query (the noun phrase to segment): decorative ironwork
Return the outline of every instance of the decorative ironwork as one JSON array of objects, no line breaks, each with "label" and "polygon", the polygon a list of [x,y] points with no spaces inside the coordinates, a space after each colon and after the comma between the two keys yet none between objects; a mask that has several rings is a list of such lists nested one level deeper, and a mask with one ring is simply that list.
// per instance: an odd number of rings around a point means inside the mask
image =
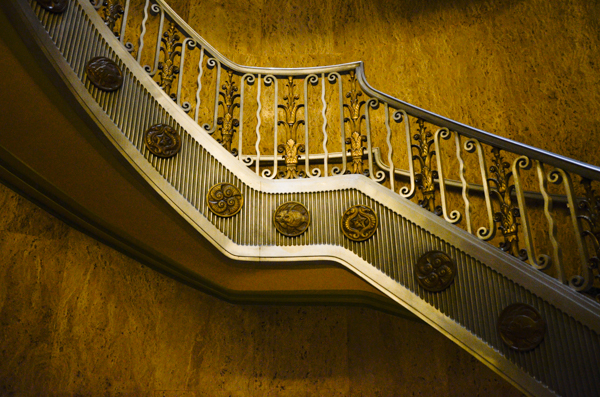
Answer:
[{"label": "decorative ironwork", "polygon": [[289,76],[286,85],[288,93],[283,98],[287,103],[277,106],[284,110],[285,120],[278,121],[278,125],[282,125],[286,126],[286,143],[277,146],[278,153],[282,153],[285,160],[286,171],[279,174],[279,178],[284,179],[289,179],[303,177],[305,173],[297,170],[299,154],[305,152],[305,145],[297,142],[297,129],[299,125],[304,123],[304,120],[298,120],[297,115],[298,110],[305,106],[296,102],[300,96],[294,93],[294,87],[296,86],[293,81],[293,77]]},{"label": "decorative ironwork", "polygon": [[163,124],[155,124],[148,129],[145,134],[145,144],[149,151],[156,156],[164,158],[168,158],[177,154],[181,148],[181,139],[178,133],[170,126]]},{"label": "decorative ironwork", "polygon": [[363,205],[356,205],[347,209],[342,216],[341,221],[341,228],[344,235],[351,240],[360,242],[368,239],[373,236],[377,229],[378,225],[378,219],[373,209]]},{"label": "decorative ironwork", "polygon": [[161,41],[163,44],[160,49],[164,55],[163,62],[159,62],[158,66],[160,81],[160,87],[174,100],[176,100],[176,96],[170,92],[176,75],[180,72],[179,67],[175,65],[175,57],[181,55],[181,51],[176,48],[183,46],[181,42],[178,42],[180,38],[173,22],[171,22],[168,30],[164,32]]},{"label": "decorative ironwork", "polygon": [[419,284],[425,289],[432,292],[438,292],[443,290],[450,286],[455,277],[456,271],[456,266],[450,257],[445,253],[441,251],[430,251],[419,258],[414,268],[414,273]]},{"label": "decorative ironwork", "polygon": [[119,33],[118,30],[115,30],[116,23],[123,14],[125,10],[118,0],[105,0],[103,3],[104,8],[102,13],[102,17],[105,23],[108,27],[115,35],[115,36],[119,37]]},{"label": "decorative ironwork", "polygon": [[[231,146],[234,133],[236,132],[234,128],[239,126],[239,120],[233,117],[234,108],[239,105],[235,103],[235,99],[239,97],[239,94],[237,94],[238,88],[232,79],[233,71],[229,69],[228,74],[228,79],[222,86],[222,90],[220,94],[223,98],[222,104],[224,109],[224,116],[217,119],[217,123],[220,127],[221,137],[220,143],[230,152],[232,153]],[[234,151],[233,155],[238,155]]]},{"label": "decorative ironwork", "polygon": [[244,202],[243,197],[240,191],[236,186],[226,183],[219,183],[211,187],[211,188],[207,194],[207,203],[211,212],[221,217],[232,217],[241,211]]},{"label": "decorative ironwork", "polygon": [[[581,181],[585,191],[585,198],[580,200],[578,206],[581,211],[577,217],[587,223],[588,229],[583,231],[583,236],[588,238],[591,242],[593,249],[595,253],[588,259],[588,265],[593,274],[594,272],[598,273],[600,264],[600,196],[597,195],[592,186],[592,181],[583,177]],[[593,288],[589,293],[593,294],[598,302],[600,302],[600,290]],[[600,274],[596,274],[594,278],[599,279]]]},{"label": "decorative ironwork", "polygon": [[43,8],[48,11],[54,13],[62,13],[67,9],[68,5],[68,0],[37,0],[38,4]]},{"label": "decorative ironwork", "polygon": [[100,89],[106,91],[114,91],[120,88],[123,82],[123,75],[120,69],[116,63],[110,59],[105,57],[95,57],[88,61],[86,68],[86,74],[91,83]]},{"label": "decorative ironwork", "polygon": [[364,153],[364,149],[362,143],[367,141],[367,137],[361,134],[360,127],[361,119],[365,117],[360,115],[360,109],[366,102],[359,99],[363,94],[362,92],[357,90],[356,85],[357,80],[354,71],[350,71],[350,77],[349,79],[351,87],[350,91],[346,94],[346,98],[349,98],[350,104],[343,104],[344,108],[348,109],[349,115],[351,117],[344,118],[344,122],[350,123],[351,130],[351,134],[350,138],[346,138],[345,143],[350,145],[350,149],[349,153],[352,158],[352,163],[347,173],[368,175],[369,171],[363,169],[363,162],[362,158]]},{"label": "decorative ironwork", "polygon": [[492,160],[494,164],[488,168],[494,177],[486,179],[491,183],[490,191],[496,195],[501,210],[494,214],[494,221],[498,224],[498,228],[503,234],[504,241],[498,245],[504,251],[523,260],[527,259],[527,251],[519,249],[518,227],[519,225],[517,218],[521,215],[519,209],[513,198],[513,193],[515,189],[515,184],[510,184],[510,180],[513,174],[510,170],[510,164],[506,162],[501,154],[501,150],[497,148],[492,148]]},{"label": "decorative ironwork", "polygon": [[546,330],[546,324],[538,311],[533,307],[527,304],[517,303],[508,306],[503,310],[498,319],[497,328],[503,342],[512,349],[523,352],[531,350],[538,346],[543,340]]},{"label": "decorative ironwork", "polygon": [[438,215],[442,215],[442,206],[435,206],[435,181],[438,177],[438,173],[433,168],[433,159],[436,154],[435,150],[432,150],[432,145],[434,145],[434,139],[433,135],[426,127],[423,119],[417,119],[418,133],[412,137],[419,144],[411,144],[411,148],[417,149],[417,154],[412,156],[412,160],[418,160],[420,167],[420,172],[415,175],[415,182],[417,186],[421,191],[423,199],[417,202],[422,207]]},{"label": "decorative ironwork", "polygon": [[273,222],[278,232],[286,236],[291,237],[298,236],[305,232],[310,224],[310,214],[304,205],[298,202],[291,201],[282,204],[275,210],[273,217]]}]

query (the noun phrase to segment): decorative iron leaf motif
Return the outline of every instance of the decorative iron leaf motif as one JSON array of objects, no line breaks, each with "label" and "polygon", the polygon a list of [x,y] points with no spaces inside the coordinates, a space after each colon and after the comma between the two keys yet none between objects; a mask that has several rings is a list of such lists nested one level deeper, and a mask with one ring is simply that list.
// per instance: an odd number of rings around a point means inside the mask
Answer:
[{"label": "decorative iron leaf motif", "polygon": [[445,253],[441,251],[430,251],[420,257],[414,267],[414,274],[419,284],[425,289],[432,292],[438,292],[443,290],[450,286],[454,279],[456,274],[456,266],[450,257]]},{"label": "decorative iron leaf motif", "polygon": [[100,89],[106,91],[114,91],[120,88],[123,82],[123,75],[120,69],[116,63],[110,59],[105,57],[95,57],[88,61],[86,68],[86,74],[91,83]]},{"label": "decorative iron leaf motif", "polygon": [[211,212],[221,217],[232,217],[241,211],[244,202],[243,197],[240,191],[236,186],[226,183],[220,183],[211,187],[207,195],[207,203]]},{"label": "decorative iron leaf motif", "polygon": [[442,215],[442,206],[435,206],[435,181],[438,177],[438,173],[434,168],[434,162],[435,150],[433,150],[434,140],[433,134],[426,127],[423,120],[417,118],[417,133],[412,137],[417,143],[410,146],[418,151],[412,157],[413,160],[417,160],[420,166],[420,172],[415,175],[415,182],[422,194],[422,199],[417,202],[421,207],[433,212],[437,215]]},{"label": "decorative iron leaf motif", "polygon": [[177,154],[181,148],[181,139],[178,133],[170,126],[163,124],[155,124],[148,129],[145,134],[145,144],[149,151],[156,156],[164,158],[168,158]]},{"label": "decorative iron leaf motif", "polygon": [[341,228],[344,235],[351,240],[360,242],[371,238],[376,232],[378,225],[378,219],[373,209],[363,205],[356,205],[347,209],[342,216],[341,221]]},{"label": "decorative iron leaf motif", "polygon": [[293,92],[295,85],[293,81],[293,77],[289,76],[286,84],[287,90],[287,94],[282,98],[287,102],[277,107],[284,111],[284,120],[278,121],[278,125],[282,125],[286,127],[286,143],[278,145],[277,151],[282,154],[285,161],[285,172],[279,173],[279,178],[284,179],[300,178],[304,176],[303,172],[297,170],[299,154],[305,152],[305,145],[297,142],[297,132],[298,126],[304,123],[304,120],[299,120],[297,116],[298,110],[305,105],[297,103],[299,96]]},{"label": "decorative iron leaf motif", "polygon": [[179,41],[180,37],[173,22],[171,22],[168,30],[163,33],[161,40],[162,43],[160,51],[164,54],[163,61],[158,64],[160,81],[159,86],[174,100],[177,98],[171,92],[173,82],[177,74],[179,74],[179,67],[175,65],[175,57],[182,55],[179,49],[182,45]]},{"label": "decorative iron leaf motif", "polygon": [[[585,198],[580,200],[578,206],[580,211],[578,217],[587,225],[587,229],[583,231],[583,236],[588,238],[592,245],[594,252],[588,260],[588,265],[596,279],[600,279],[600,196],[598,196],[592,187],[592,181],[583,177],[581,181],[584,188],[585,194]],[[595,296],[596,301],[600,302],[600,292],[596,287],[587,292]]]},{"label": "decorative iron leaf motif", "polygon": [[512,349],[521,352],[532,350],[542,342],[546,331],[546,324],[537,310],[533,307],[527,304],[521,303],[517,303],[508,306],[503,310],[499,317],[497,324],[498,331],[503,342]]},{"label": "decorative iron leaf motif", "polygon": [[220,127],[221,137],[220,143],[230,152],[232,152],[231,146],[234,133],[236,132],[234,128],[239,126],[239,120],[234,117],[234,108],[239,105],[235,103],[235,99],[239,97],[239,94],[237,94],[238,88],[232,79],[233,75],[233,71],[229,70],[228,72],[228,80],[222,85],[222,89],[219,93],[223,98],[222,104],[224,111],[224,116],[217,119],[217,123]]},{"label": "decorative iron leaf motif", "polygon": [[124,12],[124,8],[123,7],[118,0],[106,0],[102,3],[104,7],[101,15],[105,23],[115,36],[119,37],[119,31],[115,30],[117,21],[120,19]]},{"label": "decorative iron leaf motif", "polygon": [[279,233],[289,237],[293,237],[298,236],[305,232],[310,224],[310,214],[305,206],[298,202],[291,201],[282,204],[275,210],[273,217],[274,224]]},{"label": "decorative iron leaf motif", "polygon": [[344,108],[348,110],[349,117],[345,118],[344,122],[349,122],[351,131],[350,138],[345,138],[345,143],[351,146],[349,153],[352,159],[352,163],[347,173],[368,175],[370,170],[364,170],[362,157],[365,149],[362,144],[367,141],[367,137],[361,134],[360,129],[361,120],[365,117],[361,115],[361,108],[366,102],[360,100],[363,94],[361,91],[357,90],[356,84],[357,80],[355,75],[355,71],[350,71],[350,76],[349,80],[351,86],[350,91],[346,93],[346,98],[348,98],[350,103],[348,104],[343,104]]}]

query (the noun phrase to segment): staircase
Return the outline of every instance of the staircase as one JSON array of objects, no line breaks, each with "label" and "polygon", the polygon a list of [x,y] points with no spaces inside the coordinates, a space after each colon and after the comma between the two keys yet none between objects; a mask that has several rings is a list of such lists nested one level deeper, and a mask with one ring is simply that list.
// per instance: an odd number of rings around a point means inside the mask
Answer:
[{"label": "staircase", "polygon": [[597,298],[600,200],[596,195],[600,174],[599,168],[486,133],[420,109],[370,88],[361,63],[298,69],[253,68],[234,64],[211,47],[161,0],[90,2],[86,0],[10,0],[3,5],[24,36],[42,48],[73,94],[132,168],[184,219],[224,254],[235,260],[285,262],[330,261],[339,263],[440,331],[525,392],[533,395],[600,396],[600,305]]}]

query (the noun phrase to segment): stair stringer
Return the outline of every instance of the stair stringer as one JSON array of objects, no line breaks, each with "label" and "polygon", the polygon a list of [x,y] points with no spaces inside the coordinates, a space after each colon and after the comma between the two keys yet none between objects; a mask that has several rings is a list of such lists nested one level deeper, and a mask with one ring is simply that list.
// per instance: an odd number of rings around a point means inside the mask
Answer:
[{"label": "stair stringer", "polygon": [[[307,180],[281,181],[260,178],[227,152],[179,108],[146,74],[112,35],[89,3],[72,1],[65,15],[48,14],[34,2],[12,0],[13,12],[25,22],[25,27],[46,54],[79,103],[128,162],[173,208],[223,253],[231,258],[256,261],[335,261],[349,269],[433,326],[525,392],[536,395],[600,395],[600,315],[598,305],[551,278],[456,227],[362,176],[349,175]],[[527,354],[513,351],[502,343],[496,329],[496,320],[505,306],[518,302],[527,303],[537,308],[547,323],[547,334],[541,345]],[[442,250],[453,258],[457,267],[457,276],[450,288],[438,293],[427,292],[416,284],[412,266],[420,256],[429,250]],[[356,204],[370,205],[379,216],[380,225],[373,239],[359,243],[347,240],[340,231],[339,219],[345,208]],[[272,213],[279,204],[289,200],[303,202],[312,214],[312,224],[306,233],[294,239],[281,237],[271,225]],[[119,92],[107,93],[94,88],[85,76],[84,67],[86,60],[97,55],[109,56],[118,63],[125,75],[124,85]],[[142,133],[151,125],[158,122],[170,124],[181,134],[184,147],[177,157],[165,160],[152,156],[143,144]],[[233,218],[218,218],[207,209],[205,195],[212,184],[226,181],[239,187],[246,200],[242,211]]]}]

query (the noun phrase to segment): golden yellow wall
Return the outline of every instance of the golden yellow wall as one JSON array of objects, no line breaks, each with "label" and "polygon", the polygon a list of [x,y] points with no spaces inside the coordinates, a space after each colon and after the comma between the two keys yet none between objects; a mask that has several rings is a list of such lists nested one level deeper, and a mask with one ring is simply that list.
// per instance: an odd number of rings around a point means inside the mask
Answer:
[{"label": "golden yellow wall", "polygon": [[348,307],[241,306],[226,303],[168,278],[101,244],[61,222],[8,189],[0,185],[0,383],[0,396],[76,395],[181,396],[320,396],[486,395],[495,396],[518,395],[517,391],[484,366],[429,326],[367,309]]}]

